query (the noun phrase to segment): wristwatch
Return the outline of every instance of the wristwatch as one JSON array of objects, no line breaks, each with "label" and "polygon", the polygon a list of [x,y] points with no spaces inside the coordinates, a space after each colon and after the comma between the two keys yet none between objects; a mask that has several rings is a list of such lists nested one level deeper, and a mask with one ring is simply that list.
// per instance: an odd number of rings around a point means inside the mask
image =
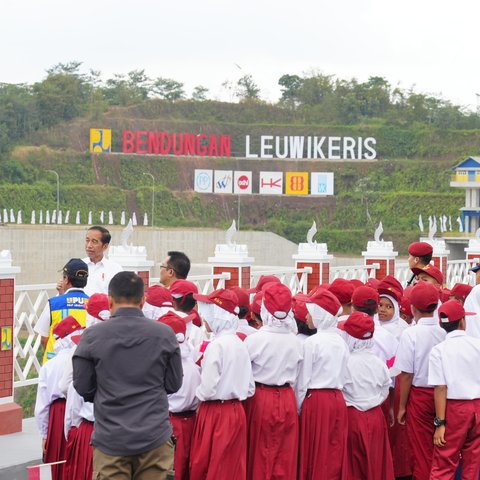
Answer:
[{"label": "wristwatch", "polygon": [[435,417],[433,422],[435,427],[438,427],[446,425],[446,419],[440,419],[439,417]]}]

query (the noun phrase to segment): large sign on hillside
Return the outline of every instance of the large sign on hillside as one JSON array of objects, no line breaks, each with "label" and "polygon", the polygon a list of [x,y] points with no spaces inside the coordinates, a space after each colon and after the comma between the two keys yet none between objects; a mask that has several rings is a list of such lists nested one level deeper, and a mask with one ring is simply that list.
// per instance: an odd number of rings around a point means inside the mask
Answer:
[{"label": "large sign on hillside", "polygon": [[[337,160],[376,160],[376,139],[372,137],[311,136],[285,135],[261,135],[256,139],[247,134],[243,140],[244,151],[232,156],[232,140],[231,135],[182,132],[144,131],[122,130],[121,135],[121,153],[125,154],[218,157],[244,157],[248,159],[296,159]],[[112,132],[108,129],[90,129],[90,152],[95,153],[102,153],[111,152]]]}]

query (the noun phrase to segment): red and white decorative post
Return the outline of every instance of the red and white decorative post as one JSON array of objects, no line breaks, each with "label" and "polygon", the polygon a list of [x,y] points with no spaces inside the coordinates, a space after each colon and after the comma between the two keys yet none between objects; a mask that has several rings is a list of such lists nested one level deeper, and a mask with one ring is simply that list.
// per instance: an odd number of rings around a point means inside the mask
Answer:
[{"label": "red and white decorative post", "polygon": [[307,267],[311,267],[311,273],[307,274],[307,284],[306,286],[307,292],[321,284],[328,284],[330,280],[330,263],[333,257],[334,256],[328,254],[327,243],[310,243],[300,243],[298,247],[298,253],[293,255],[292,257],[295,261],[295,268],[299,269]]},{"label": "red and white decorative post", "polygon": [[374,241],[369,241],[367,244],[367,250],[362,252],[362,256],[364,257],[364,264],[367,265],[379,264],[381,267],[375,270],[375,278],[379,280],[383,279],[387,275],[395,276],[395,260],[399,253],[393,250],[393,242],[381,240],[381,236],[383,232],[383,227],[381,221],[375,232]]},{"label": "red and white decorative post", "polygon": [[22,432],[22,410],[20,406],[14,402],[13,398],[14,390],[13,386],[14,380],[14,312],[15,298],[14,291],[15,277],[20,271],[20,267],[13,267],[12,264],[10,251],[6,250],[0,252],[0,322],[1,336],[0,359],[0,435]]},{"label": "red and white decorative post", "polygon": [[[251,267],[254,262],[254,258],[248,256],[248,252],[247,245],[227,244],[216,244],[215,253],[214,257],[209,257],[208,261],[212,266],[212,274],[217,275],[228,272],[230,274],[230,279],[225,281],[225,289],[234,286],[239,286],[246,289],[250,289]],[[214,288],[216,289],[218,284],[218,280],[214,280]]]}]

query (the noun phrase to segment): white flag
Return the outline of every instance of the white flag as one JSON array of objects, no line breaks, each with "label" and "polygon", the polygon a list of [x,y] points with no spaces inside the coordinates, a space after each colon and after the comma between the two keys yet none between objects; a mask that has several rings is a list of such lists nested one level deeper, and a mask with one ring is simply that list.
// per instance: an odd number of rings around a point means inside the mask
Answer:
[{"label": "white flag", "polygon": [[421,213],[419,216],[419,220],[418,222],[420,230],[423,234],[424,231],[424,227]]},{"label": "white flag", "polygon": [[462,219],[459,217],[457,217],[457,221],[459,225],[459,232],[462,233],[463,233],[464,230],[463,227]]}]

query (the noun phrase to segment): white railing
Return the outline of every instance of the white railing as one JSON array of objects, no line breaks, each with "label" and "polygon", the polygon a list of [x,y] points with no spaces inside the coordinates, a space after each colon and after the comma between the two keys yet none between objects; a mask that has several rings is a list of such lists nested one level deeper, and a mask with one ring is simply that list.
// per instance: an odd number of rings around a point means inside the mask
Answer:
[{"label": "white railing", "polygon": [[[224,272],[224,273],[212,275],[194,275],[188,277],[188,280],[196,284],[200,294],[206,294],[210,293],[214,290],[222,288],[225,288],[225,281],[230,280],[231,276],[229,272]],[[150,278],[150,285],[161,283],[159,278]]]},{"label": "white railing", "polygon": [[299,268],[285,267],[284,268],[259,271],[252,271],[250,277],[250,284],[253,288],[258,282],[259,278],[263,275],[269,275],[278,277],[283,285],[288,286],[294,296],[297,292],[307,293],[307,284],[308,274],[312,274],[312,267]]},{"label": "white railing", "polygon": [[38,376],[42,362],[37,358],[41,343],[41,337],[33,329],[46,305],[48,298],[55,294],[55,284],[45,284],[41,285],[27,285],[15,286],[14,331],[14,369],[15,377],[14,388],[38,383]]},{"label": "white railing", "polygon": [[395,277],[405,288],[405,286],[410,280],[412,276],[412,272],[409,267],[408,263],[396,263],[395,266]]},{"label": "white railing", "polygon": [[357,279],[363,282],[367,282],[368,278],[375,277],[375,271],[380,268],[380,264],[374,263],[370,265],[358,265],[350,266],[330,267],[330,282],[338,278],[340,278],[348,280]]},{"label": "white railing", "polygon": [[457,283],[465,283],[471,285],[475,285],[475,275],[471,272],[469,270],[476,261],[472,260],[467,260],[453,260],[447,262],[447,273],[445,281],[447,288],[451,288]]}]

